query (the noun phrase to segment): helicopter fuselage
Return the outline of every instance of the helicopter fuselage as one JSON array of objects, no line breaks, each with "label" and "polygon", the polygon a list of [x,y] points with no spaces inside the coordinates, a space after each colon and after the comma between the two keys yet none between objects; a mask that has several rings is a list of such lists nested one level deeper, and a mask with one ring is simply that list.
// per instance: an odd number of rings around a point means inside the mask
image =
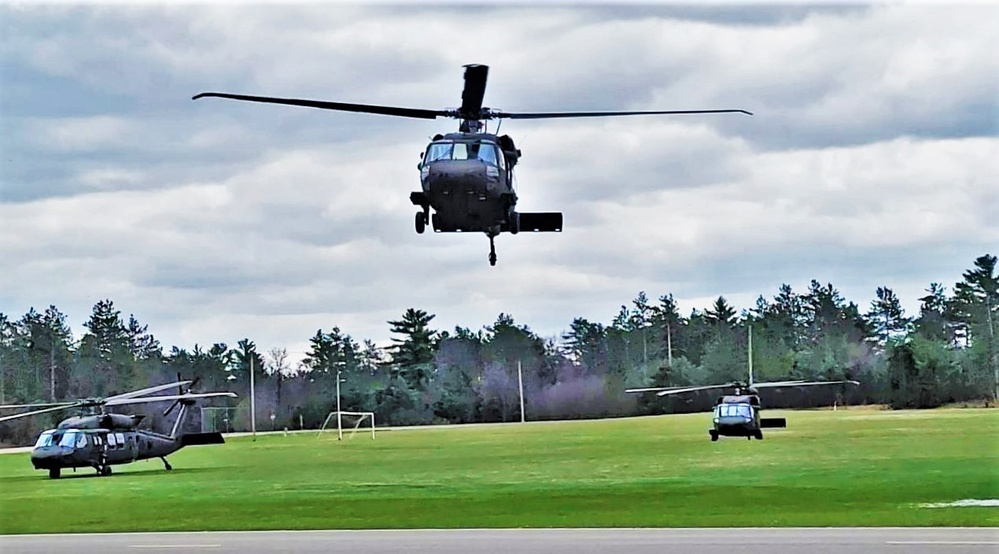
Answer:
[{"label": "helicopter fuselage", "polygon": [[464,133],[453,133],[434,141],[427,147],[420,166],[423,202],[435,211],[432,221],[434,231],[441,232],[480,231],[496,235],[503,231],[517,231],[510,226],[517,198],[512,185],[512,162],[516,161],[515,154],[509,157],[502,151],[495,135]]},{"label": "helicopter fuselage", "polygon": [[110,475],[110,466],[124,464],[146,459],[162,458],[167,469],[172,469],[164,458],[189,444],[222,444],[224,440],[220,433],[203,433],[187,434],[173,437],[145,430],[130,430],[95,428],[60,428],[41,433],[31,453],[31,463],[36,470],[48,470],[52,478],[59,478],[61,469],[92,467],[101,475]]},{"label": "helicopter fuselage", "polygon": [[719,397],[713,411],[713,428],[708,431],[712,441],[716,441],[721,436],[755,438],[759,440],[763,439],[762,428],[781,428],[786,427],[786,421],[782,418],[760,418],[760,399],[755,393],[746,395],[727,395]]},{"label": "helicopter fuselage", "polygon": [[436,136],[423,153],[418,167],[421,177],[421,190],[410,194],[411,203],[422,208],[416,213],[416,232],[422,234],[428,223],[435,232],[483,232],[490,238],[491,246],[490,262],[495,264],[495,254],[491,239],[503,232],[517,233],[521,230],[535,232],[559,232],[562,228],[562,214],[557,212],[531,213],[516,212],[517,196],[513,186],[513,168],[521,154],[508,135],[500,136],[487,133],[470,133],[460,132]]}]

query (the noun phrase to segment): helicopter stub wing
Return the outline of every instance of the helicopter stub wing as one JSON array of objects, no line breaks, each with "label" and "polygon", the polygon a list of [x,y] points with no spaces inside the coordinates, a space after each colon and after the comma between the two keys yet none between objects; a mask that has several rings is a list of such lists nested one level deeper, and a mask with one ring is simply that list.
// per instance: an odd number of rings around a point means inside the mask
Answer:
[{"label": "helicopter stub wing", "polygon": [[443,110],[431,110],[386,106],[301,99],[272,97],[210,92],[204,92],[192,97],[192,100],[208,97],[213,97],[253,102],[280,104],[359,113],[367,113],[425,119],[435,119],[439,117],[450,117],[451,113]]},{"label": "helicopter stub wing", "polygon": [[561,232],[563,227],[563,214],[560,212],[519,212],[519,232]]}]

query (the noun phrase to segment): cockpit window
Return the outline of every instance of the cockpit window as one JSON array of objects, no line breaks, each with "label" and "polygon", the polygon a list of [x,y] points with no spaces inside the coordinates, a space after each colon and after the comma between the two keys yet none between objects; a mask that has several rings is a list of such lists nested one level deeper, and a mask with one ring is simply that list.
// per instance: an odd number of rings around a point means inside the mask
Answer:
[{"label": "cockpit window", "polygon": [[494,144],[483,143],[478,146],[477,158],[491,165],[498,165],[497,150]]},{"label": "cockpit window", "polygon": [[76,444],[79,433],[70,431],[64,434],[62,438],[59,443],[60,446],[65,446],[72,447]]},{"label": "cockpit window", "polygon": [[752,418],[752,412],[749,404],[743,404],[721,404],[716,409],[716,413],[717,417],[739,417]]},{"label": "cockpit window", "polygon": [[427,164],[441,160],[479,160],[492,165],[499,165],[499,154],[495,144],[487,142],[470,142],[441,141],[430,144],[423,162]]},{"label": "cockpit window", "polygon": [[35,444],[36,448],[40,447],[49,446],[53,444],[53,437],[54,431],[44,431],[38,438]]}]

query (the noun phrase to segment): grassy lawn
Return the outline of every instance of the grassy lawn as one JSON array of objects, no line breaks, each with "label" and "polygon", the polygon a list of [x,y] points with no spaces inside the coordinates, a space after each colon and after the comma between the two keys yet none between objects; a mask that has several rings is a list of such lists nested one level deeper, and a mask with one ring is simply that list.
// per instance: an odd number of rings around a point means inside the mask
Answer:
[{"label": "grassy lawn", "polygon": [[202,530],[507,527],[854,526],[999,526],[999,507],[923,508],[918,504],[999,497],[999,410],[965,409],[901,412],[854,409],[836,411],[768,412],[767,416],[788,417],[788,429],[770,431],[763,442],[736,439],[708,440],[709,413],[612,420],[382,431],[375,440],[362,433],[340,443],[331,435],[302,434],[231,438],[226,445],[187,448],[169,458],[175,469],[167,473],[159,460],[116,466],[112,477],[97,479],[89,468],[51,481],[45,472],[31,470],[28,454],[0,455],[0,533]]}]

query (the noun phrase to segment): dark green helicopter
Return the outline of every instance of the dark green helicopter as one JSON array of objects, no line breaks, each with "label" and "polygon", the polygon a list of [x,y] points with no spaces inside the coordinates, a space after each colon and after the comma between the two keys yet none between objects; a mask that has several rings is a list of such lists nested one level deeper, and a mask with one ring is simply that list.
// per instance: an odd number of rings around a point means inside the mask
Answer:
[{"label": "dark green helicopter", "polygon": [[[190,389],[183,391],[182,387],[192,385],[194,381],[179,381],[103,398],[93,398],[59,403],[0,406],[4,409],[43,408],[27,412],[1,417],[0,422],[46,413],[70,409],[91,410],[100,412],[66,418],[54,429],[42,432],[31,451],[31,461],[35,469],[48,470],[50,478],[59,478],[63,468],[93,467],[101,477],[111,475],[111,466],[159,457],[167,470],[173,469],[165,457],[186,446],[225,443],[221,433],[179,433],[188,409],[198,399],[217,397],[237,397],[233,392],[190,393]],[[105,413],[106,406],[173,401],[163,415],[168,415],[179,405],[180,409],[170,434],[166,435],[136,428],[144,416]],[[146,396],[180,386],[181,394],[174,395]]]},{"label": "dark green helicopter", "polygon": [[751,374],[748,383],[738,382],[714,385],[683,387],[661,387],[626,389],[627,393],[657,392],[657,396],[664,396],[711,390],[732,389],[734,394],[719,396],[713,410],[713,427],[708,431],[712,441],[717,441],[720,436],[745,437],[750,440],[754,438],[762,441],[764,428],[783,428],[787,426],[785,418],[762,418],[760,414],[761,408],[759,388],[788,388],[823,385],[852,384],[859,386],[859,382],[851,380],[823,381],[790,380],[786,381],[754,383]]},{"label": "dark green helicopter", "polygon": [[495,119],[543,119],[643,115],[734,113],[752,114],[748,111],[736,109],[714,110],[510,113],[482,106],[489,66],[474,64],[465,66],[461,107],[455,109],[431,110],[361,104],[208,92],[198,94],[192,98],[216,97],[246,101],[281,104],[351,112],[367,113],[423,119],[452,118],[460,120],[458,132],[434,136],[432,142],[421,155],[420,169],[422,189],[409,194],[411,202],[420,208],[415,217],[415,232],[422,234],[429,224],[435,232],[483,232],[488,236],[490,243],[489,263],[496,265],[494,238],[504,232],[561,232],[563,225],[562,212],[521,213],[515,210],[518,198],[514,188],[513,169],[522,155],[511,137],[488,132],[484,122]]},{"label": "dark green helicopter", "polygon": [[846,384],[859,385],[859,381],[849,380],[815,381],[795,380],[768,382],[754,382],[752,363],[752,333],[750,327],[749,336],[749,361],[748,382],[733,382],[725,384],[694,386],[655,387],[626,389],[627,393],[656,392],[658,397],[683,394],[701,391],[731,389],[734,394],[718,396],[713,411],[712,428],[708,430],[711,441],[717,441],[720,436],[745,437],[749,440],[755,439],[763,440],[763,428],[786,428],[786,418],[762,418],[760,414],[761,408],[759,389],[766,388],[794,388],[798,387],[840,385]]}]

